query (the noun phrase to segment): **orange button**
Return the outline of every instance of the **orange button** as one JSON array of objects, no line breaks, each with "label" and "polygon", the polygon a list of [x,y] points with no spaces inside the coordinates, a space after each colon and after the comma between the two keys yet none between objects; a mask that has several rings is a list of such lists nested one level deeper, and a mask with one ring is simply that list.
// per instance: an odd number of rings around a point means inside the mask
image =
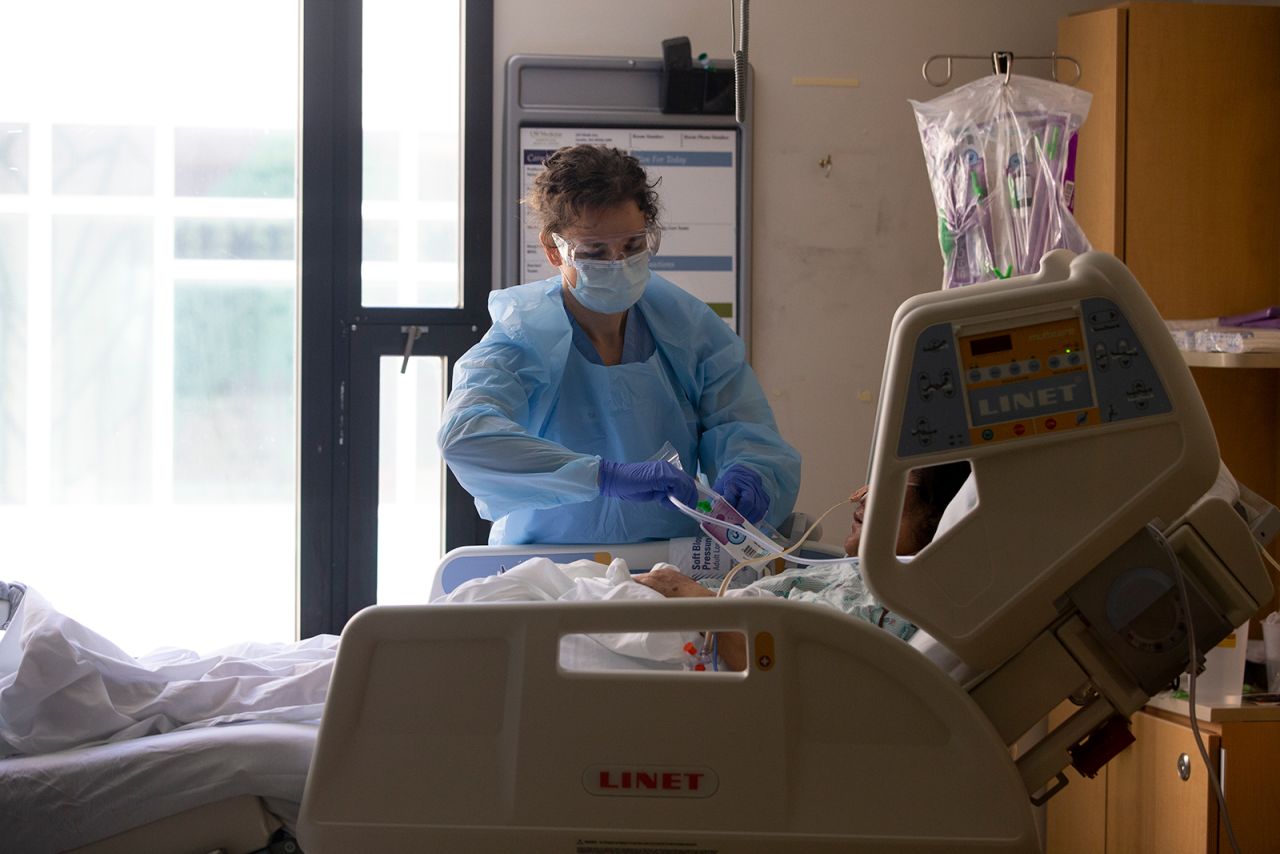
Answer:
[{"label": "orange button", "polygon": [[774,640],[770,632],[764,631],[755,634],[755,657],[756,667],[762,671],[770,671],[776,662]]}]

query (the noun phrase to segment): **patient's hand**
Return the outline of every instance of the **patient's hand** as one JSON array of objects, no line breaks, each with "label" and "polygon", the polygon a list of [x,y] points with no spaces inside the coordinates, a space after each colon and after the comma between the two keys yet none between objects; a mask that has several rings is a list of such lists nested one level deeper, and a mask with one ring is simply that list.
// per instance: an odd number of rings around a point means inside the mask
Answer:
[{"label": "patient's hand", "polygon": [[668,565],[659,565],[649,572],[632,576],[633,580],[644,585],[668,598],[713,597],[714,592],[704,587],[694,580],[673,567]]},{"label": "patient's hand", "polygon": [[[671,565],[658,565],[650,572],[633,576],[633,580],[650,588],[668,598],[686,598],[715,597],[715,592],[703,586]],[[745,636],[738,632],[719,632],[718,654],[730,671],[741,671],[745,669],[746,655]]]}]

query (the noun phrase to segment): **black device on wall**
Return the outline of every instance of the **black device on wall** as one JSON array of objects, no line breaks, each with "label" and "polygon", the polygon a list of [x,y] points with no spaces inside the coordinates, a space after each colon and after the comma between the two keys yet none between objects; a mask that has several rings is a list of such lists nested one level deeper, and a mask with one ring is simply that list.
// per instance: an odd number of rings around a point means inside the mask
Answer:
[{"label": "black device on wall", "polygon": [[663,64],[660,76],[659,107],[661,112],[669,114],[732,114],[734,110],[734,74],[731,69],[723,70],[710,66],[694,66],[690,40],[685,36],[666,39],[662,42]]}]

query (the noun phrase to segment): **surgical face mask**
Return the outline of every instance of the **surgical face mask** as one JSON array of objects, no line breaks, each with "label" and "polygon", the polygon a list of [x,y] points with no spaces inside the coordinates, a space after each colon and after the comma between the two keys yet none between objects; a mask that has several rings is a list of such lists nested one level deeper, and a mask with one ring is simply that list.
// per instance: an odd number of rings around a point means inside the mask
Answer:
[{"label": "surgical face mask", "polygon": [[576,271],[576,285],[572,290],[574,297],[586,308],[597,313],[612,314],[626,311],[641,298],[649,277],[649,251],[645,250],[619,261],[597,261],[575,260],[570,262]]}]

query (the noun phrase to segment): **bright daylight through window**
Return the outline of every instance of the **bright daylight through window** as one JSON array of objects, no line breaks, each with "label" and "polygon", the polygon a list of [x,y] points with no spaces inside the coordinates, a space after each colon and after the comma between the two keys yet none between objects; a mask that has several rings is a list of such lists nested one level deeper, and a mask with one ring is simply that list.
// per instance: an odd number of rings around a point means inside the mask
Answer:
[{"label": "bright daylight through window", "polygon": [[[461,205],[461,3],[363,0],[363,251],[361,301],[363,306],[453,308],[462,306],[459,224]],[[379,373],[379,475],[377,601],[384,604],[421,603],[429,596],[435,567],[443,553],[444,469],[435,442],[447,385],[445,359],[420,355],[402,366],[402,358],[382,358]]]},{"label": "bright daylight through window", "polygon": [[61,609],[137,655],[163,644],[204,649],[247,639],[282,641],[295,636],[295,555],[296,163],[299,7],[296,0],[233,0],[212,5],[156,0],[13,2],[0,2],[0,217],[0,536],[4,557],[0,578],[28,583]]},{"label": "bright daylight through window", "polygon": [[[292,640],[298,603],[297,522],[298,210],[299,0],[231,0],[216,4],[168,0],[47,0],[37,3],[0,0],[0,331],[0,580],[27,582],[67,613],[137,655],[161,645],[207,650],[243,640]],[[459,242],[461,3],[363,0],[363,253],[360,302],[366,306],[453,308],[461,305]],[[423,601],[443,545],[443,469],[433,441],[446,386],[445,359],[419,356],[403,374],[389,359],[381,372],[378,597],[382,602]]]}]

